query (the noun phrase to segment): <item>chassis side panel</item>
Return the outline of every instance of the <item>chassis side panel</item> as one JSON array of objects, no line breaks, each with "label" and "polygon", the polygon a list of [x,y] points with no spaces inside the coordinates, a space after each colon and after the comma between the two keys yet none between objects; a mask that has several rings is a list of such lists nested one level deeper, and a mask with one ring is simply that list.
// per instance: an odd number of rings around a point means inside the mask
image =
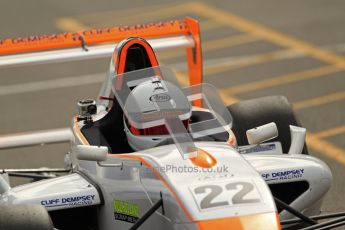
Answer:
[{"label": "chassis side panel", "polygon": [[83,177],[77,173],[73,173],[68,175],[52,179],[44,180],[19,186],[9,190],[0,197],[0,204],[10,205],[13,204],[37,204],[45,206],[49,211],[89,206],[101,204],[102,200],[100,195],[96,187]]}]

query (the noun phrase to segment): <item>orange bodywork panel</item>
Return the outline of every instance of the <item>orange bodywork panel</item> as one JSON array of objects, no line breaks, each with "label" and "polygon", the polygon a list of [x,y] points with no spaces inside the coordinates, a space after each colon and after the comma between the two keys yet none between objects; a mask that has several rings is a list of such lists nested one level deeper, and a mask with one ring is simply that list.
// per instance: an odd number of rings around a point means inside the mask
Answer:
[{"label": "orange bodywork panel", "polygon": [[204,230],[248,230],[280,230],[281,228],[279,220],[279,217],[277,213],[267,213],[263,214],[258,214],[245,216],[216,219],[196,222],[199,230]]},{"label": "orange bodywork panel", "polygon": [[123,155],[117,155],[117,157],[121,158],[134,159],[141,162],[143,164],[151,170],[164,185],[172,194],[176,200],[176,201],[182,209],[186,215],[188,219],[192,221],[193,220],[191,215],[183,204],[180,199],[176,193],[157,170],[147,161],[142,157],[135,155],[125,154],[121,154]]},{"label": "orange bodywork panel", "polygon": [[211,168],[217,164],[217,161],[211,154],[204,150],[197,148],[197,156],[189,159],[194,165],[204,168]]},{"label": "orange bodywork panel", "polygon": [[87,141],[85,137],[82,133],[78,124],[78,116],[76,115],[73,120],[73,130],[76,136],[76,138],[78,138],[83,145],[90,145],[88,141]]}]

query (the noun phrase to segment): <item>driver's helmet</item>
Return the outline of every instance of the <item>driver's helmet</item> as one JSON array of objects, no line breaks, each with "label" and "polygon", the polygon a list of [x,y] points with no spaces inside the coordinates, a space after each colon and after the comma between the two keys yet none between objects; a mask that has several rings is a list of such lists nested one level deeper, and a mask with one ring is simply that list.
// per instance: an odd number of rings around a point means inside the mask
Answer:
[{"label": "driver's helmet", "polygon": [[[127,138],[129,144],[133,150],[137,151],[155,147],[161,145],[173,143],[172,136],[174,132],[187,132],[189,128],[189,124],[192,111],[192,107],[182,90],[170,82],[164,80],[159,77],[151,77],[135,86],[132,90],[125,103],[124,122],[125,131]],[[167,119],[172,122],[168,124],[175,124],[172,131],[171,126],[167,126]]]}]

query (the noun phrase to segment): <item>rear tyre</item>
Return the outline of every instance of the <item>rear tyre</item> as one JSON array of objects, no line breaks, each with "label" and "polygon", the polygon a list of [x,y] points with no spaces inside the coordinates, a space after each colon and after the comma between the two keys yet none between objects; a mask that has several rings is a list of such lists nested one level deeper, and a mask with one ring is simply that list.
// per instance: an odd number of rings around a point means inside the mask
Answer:
[{"label": "rear tyre", "polygon": [[47,211],[44,206],[38,205],[8,205],[10,206],[0,205],[0,229],[13,230],[53,230],[53,225],[49,215]]},{"label": "rear tyre", "polygon": [[[300,124],[296,118],[291,105],[285,96],[268,96],[244,101],[228,106],[228,108],[233,118],[233,127],[232,129],[236,137],[237,143],[239,146],[244,145],[248,145],[246,134],[246,130],[272,122],[276,123],[278,130],[278,137],[269,141],[277,141],[281,142],[282,148],[284,153],[288,153],[291,143],[291,139],[289,125],[300,126]],[[305,144],[302,154],[309,154],[306,145]]]}]

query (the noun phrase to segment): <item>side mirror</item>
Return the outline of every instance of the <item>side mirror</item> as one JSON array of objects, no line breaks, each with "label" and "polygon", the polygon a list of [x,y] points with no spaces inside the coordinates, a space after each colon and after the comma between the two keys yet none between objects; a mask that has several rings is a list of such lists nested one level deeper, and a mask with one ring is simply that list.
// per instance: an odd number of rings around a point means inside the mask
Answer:
[{"label": "side mirror", "polygon": [[81,145],[77,145],[76,148],[77,155],[77,159],[81,160],[94,161],[105,161],[107,158],[108,152],[108,148],[104,146],[97,146]]},{"label": "side mirror", "polygon": [[301,154],[303,150],[305,142],[306,133],[306,129],[304,128],[290,125],[291,141],[290,149],[289,150],[288,154]]},{"label": "side mirror", "polygon": [[270,140],[278,136],[278,130],[276,124],[273,122],[266,124],[246,131],[246,134],[248,142],[251,145],[255,144],[259,144],[266,141]]}]

